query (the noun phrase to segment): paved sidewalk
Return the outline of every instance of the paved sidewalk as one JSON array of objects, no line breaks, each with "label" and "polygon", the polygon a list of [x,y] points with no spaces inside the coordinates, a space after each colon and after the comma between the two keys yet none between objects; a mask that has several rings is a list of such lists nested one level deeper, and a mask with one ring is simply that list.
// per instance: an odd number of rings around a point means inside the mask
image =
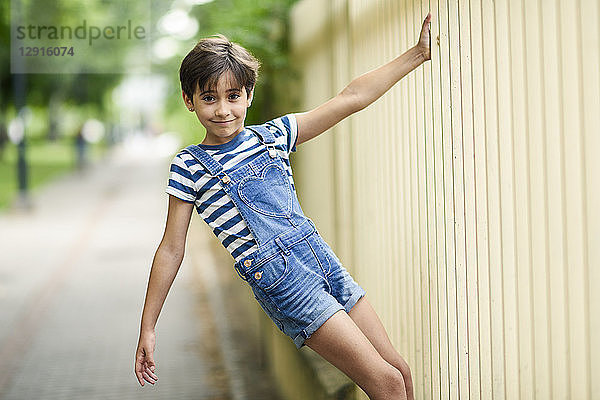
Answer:
[{"label": "paved sidewalk", "polygon": [[[11,212],[0,214],[0,364],[0,399],[232,399],[231,380],[218,340],[222,332],[211,316],[213,305],[186,258],[168,296],[157,326],[157,347],[155,355],[159,380],[156,385],[139,386],[133,372],[133,364],[143,300],[152,258],[163,233],[168,196],[164,193],[170,156],[179,144],[160,141],[139,140],[122,145],[107,158],[82,173],[67,176],[45,187],[33,197],[34,209],[31,213]],[[250,362],[239,355],[233,358],[239,362]],[[170,154],[159,158],[159,152]]]}]

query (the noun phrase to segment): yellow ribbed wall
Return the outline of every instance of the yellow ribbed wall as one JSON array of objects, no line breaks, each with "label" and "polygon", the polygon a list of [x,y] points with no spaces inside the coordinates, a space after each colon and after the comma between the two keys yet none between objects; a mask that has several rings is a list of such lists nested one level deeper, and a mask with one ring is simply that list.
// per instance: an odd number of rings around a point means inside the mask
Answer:
[{"label": "yellow ribbed wall", "polygon": [[292,160],[301,205],[359,283],[365,287],[393,342],[412,367],[418,399],[600,399],[600,8],[598,0],[429,0],[301,0],[295,6],[291,14],[293,59],[304,77],[302,111],[309,110],[337,94],[353,78],[383,64],[415,45],[426,12],[432,11],[432,60],[409,74],[379,100],[298,149]]}]

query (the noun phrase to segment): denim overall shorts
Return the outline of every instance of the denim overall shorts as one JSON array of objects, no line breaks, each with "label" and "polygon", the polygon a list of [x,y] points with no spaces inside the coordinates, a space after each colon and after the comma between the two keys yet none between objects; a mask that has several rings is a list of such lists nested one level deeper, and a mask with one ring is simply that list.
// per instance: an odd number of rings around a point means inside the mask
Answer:
[{"label": "denim overall shorts", "polygon": [[234,203],[258,244],[258,249],[236,262],[234,266],[240,277],[247,282],[260,306],[281,331],[292,339],[298,349],[304,346],[304,341],[337,311],[342,310],[348,312],[366,292],[349,274],[331,248],[319,234],[313,221],[304,215],[287,174],[284,162],[274,147],[275,139],[272,132],[263,124],[245,128],[255,133],[264,147],[258,156],[247,164],[226,173],[221,164],[198,146],[192,145],[185,149],[214,177],[218,178],[222,187]]}]

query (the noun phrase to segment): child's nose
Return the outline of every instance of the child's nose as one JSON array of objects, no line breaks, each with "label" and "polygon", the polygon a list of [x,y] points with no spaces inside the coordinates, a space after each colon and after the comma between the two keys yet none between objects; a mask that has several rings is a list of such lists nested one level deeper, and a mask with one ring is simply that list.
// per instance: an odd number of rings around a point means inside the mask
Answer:
[{"label": "child's nose", "polygon": [[217,105],[215,112],[216,116],[218,116],[220,117],[229,115],[230,110],[226,102],[219,102]]}]

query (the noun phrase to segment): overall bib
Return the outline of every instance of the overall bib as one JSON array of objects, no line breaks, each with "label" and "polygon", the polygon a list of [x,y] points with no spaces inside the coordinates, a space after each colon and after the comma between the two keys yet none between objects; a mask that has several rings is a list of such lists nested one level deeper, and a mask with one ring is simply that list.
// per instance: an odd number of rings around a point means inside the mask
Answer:
[{"label": "overall bib", "polygon": [[285,165],[274,146],[275,137],[264,124],[245,128],[255,133],[264,147],[257,157],[244,166],[226,172],[221,164],[198,146],[192,145],[185,148],[205,169],[210,175],[219,179],[221,187],[229,196],[247,225],[258,245],[258,249],[236,262],[234,266],[240,277],[247,281],[261,307],[282,332],[293,340],[297,348],[303,347],[305,340],[338,310],[349,311],[365,293],[364,289],[355,282],[330,247],[319,234],[312,220],[304,215],[287,174]]}]

